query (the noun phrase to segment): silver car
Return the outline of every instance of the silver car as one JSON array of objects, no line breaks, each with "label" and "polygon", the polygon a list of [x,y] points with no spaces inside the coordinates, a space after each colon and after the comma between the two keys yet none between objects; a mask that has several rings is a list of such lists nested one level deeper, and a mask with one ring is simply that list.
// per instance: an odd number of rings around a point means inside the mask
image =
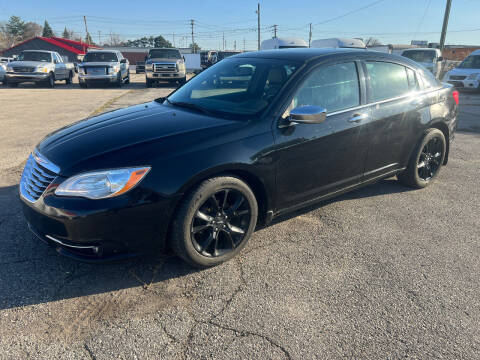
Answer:
[{"label": "silver car", "polygon": [[106,83],[115,85],[119,87],[124,83],[128,84],[130,82],[129,63],[127,59],[123,57],[122,53],[120,51],[112,50],[96,50],[87,52],[81,64],[78,64],[78,73],[79,85],[84,88],[91,84]]}]

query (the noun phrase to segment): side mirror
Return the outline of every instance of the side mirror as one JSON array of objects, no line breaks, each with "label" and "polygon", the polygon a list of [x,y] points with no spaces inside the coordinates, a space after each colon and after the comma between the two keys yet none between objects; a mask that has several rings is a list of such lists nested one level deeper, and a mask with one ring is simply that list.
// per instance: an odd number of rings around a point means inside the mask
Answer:
[{"label": "side mirror", "polygon": [[57,64],[59,62],[57,61],[59,60],[55,59],[53,60],[54,64]]},{"label": "side mirror", "polygon": [[325,108],[319,106],[311,105],[307,105],[305,106],[301,106],[297,107],[290,111],[290,114],[288,119],[290,122],[310,124],[316,124],[324,122],[326,120],[327,112]]},{"label": "side mirror", "polygon": [[441,56],[437,58],[437,61],[440,62],[444,60],[445,59]]},{"label": "side mirror", "polygon": [[120,64],[121,63],[125,64],[127,61],[128,60],[124,58],[120,60]]}]

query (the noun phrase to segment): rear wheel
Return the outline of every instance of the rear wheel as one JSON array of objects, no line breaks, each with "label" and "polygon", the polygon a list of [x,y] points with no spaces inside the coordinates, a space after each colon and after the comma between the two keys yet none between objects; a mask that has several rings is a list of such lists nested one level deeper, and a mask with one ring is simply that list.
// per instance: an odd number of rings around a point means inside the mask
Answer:
[{"label": "rear wheel", "polygon": [[434,181],[434,180],[438,175],[445,158],[446,148],[446,141],[443,132],[437,129],[428,129],[421,141],[420,141],[411,157],[408,165],[405,171],[397,175],[397,178],[405,185],[415,188],[424,188]]},{"label": "rear wheel", "polygon": [[203,268],[217,265],[235,256],[244,248],[255,228],[258,214],[258,206],[254,195],[248,185],[238,178],[225,176],[208,179],[202,183],[183,200],[172,223],[172,231],[171,244],[172,248],[177,255],[192,265]]}]

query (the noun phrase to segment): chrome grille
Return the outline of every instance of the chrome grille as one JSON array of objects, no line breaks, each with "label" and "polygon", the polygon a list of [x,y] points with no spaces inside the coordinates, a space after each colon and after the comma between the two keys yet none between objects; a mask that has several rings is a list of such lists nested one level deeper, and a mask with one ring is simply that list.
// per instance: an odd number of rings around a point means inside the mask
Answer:
[{"label": "chrome grille", "polygon": [[31,202],[38,200],[45,190],[59,173],[59,168],[44,158],[40,154],[36,153],[30,155],[25,166],[20,182],[20,193],[22,197]]},{"label": "chrome grille", "polygon": [[455,80],[463,80],[467,77],[465,76],[456,75],[452,75],[451,74],[450,79]]},{"label": "chrome grille", "polygon": [[14,66],[13,68],[14,72],[33,72],[35,71],[35,67],[26,67]]},{"label": "chrome grille", "polygon": [[153,64],[154,72],[173,72],[177,71],[177,67],[176,64],[170,63],[155,63]]}]

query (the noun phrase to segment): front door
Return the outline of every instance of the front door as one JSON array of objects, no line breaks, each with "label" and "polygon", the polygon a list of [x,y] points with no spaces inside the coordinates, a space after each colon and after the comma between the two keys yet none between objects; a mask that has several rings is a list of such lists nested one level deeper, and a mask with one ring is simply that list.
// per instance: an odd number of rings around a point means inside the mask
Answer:
[{"label": "front door", "polygon": [[290,109],[304,105],[315,105],[327,109],[327,119],[321,124],[292,124],[286,127],[276,127],[274,131],[276,144],[277,178],[277,209],[281,210],[332,193],[361,181],[363,176],[365,161],[369,143],[364,131],[364,124],[368,123],[369,109],[362,106],[364,95],[360,85],[358,64],[353,61],[323,65],[312,70],[296,91],[291,102]]}]

